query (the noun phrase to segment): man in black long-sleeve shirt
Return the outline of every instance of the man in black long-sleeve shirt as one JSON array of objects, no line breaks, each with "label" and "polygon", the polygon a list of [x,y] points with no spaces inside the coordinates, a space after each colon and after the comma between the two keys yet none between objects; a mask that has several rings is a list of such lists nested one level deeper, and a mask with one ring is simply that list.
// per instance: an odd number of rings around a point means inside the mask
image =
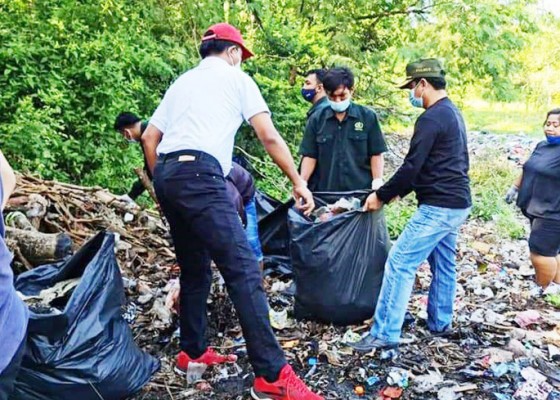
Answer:
[{"label": "man in black long-sleeve shirt", "polygon": [[430,264],[432,275],[428,304],[428,328],[435,333],[447,331],[451,327],[456,283],[456,242],[458,230],[469,214],[471,201],[468,173],[469,165],[466,130],[461,113],[447,97],[445,73],[437,59],[425,59],[407,65],[407,81],[401,88],[410,90],[409,98],[412,105],[426,110],[417,120],[409,151],[402,165],[389,181],[368,197],[365,206],[365,210],[374,211],[396,199],[401,198],[414,191],[417,197],[419,206],[390,252],[386,265],[384,278],[370,334],[357,343],[349,345],[359,351],[370,351],[375,348],[395,347],[399,341],[401,329],[418,266],[427,259]]}]

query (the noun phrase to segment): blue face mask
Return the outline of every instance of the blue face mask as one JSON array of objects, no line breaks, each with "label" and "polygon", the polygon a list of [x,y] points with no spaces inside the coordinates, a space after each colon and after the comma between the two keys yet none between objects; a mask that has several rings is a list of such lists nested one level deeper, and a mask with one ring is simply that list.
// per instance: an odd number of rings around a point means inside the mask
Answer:
[{"label": "blue face mask", "polygon": [[556,136],[546,135],[547,141],[549,144],[556,145],[560,144],[560,136]]},{"label": "blue face mask", "polygon": [[409,100],[412,106],[418,108],[423,108],[423,97],[415,97],[414,91],[415,93],[415,88],[412,89],[410,89],[409,96]]},{"label": "blue face mask", "polygon": [[347,99],[340,102],[334,102],[330,100],[329,99],[330,107],[337,113],[342,113],[346,111],[350,105],[350,98]]},{"label": "blue face mask", "polygon": [[306,89],[302,88],[301,90],[301,94],[304,99],[309,102],[312,102],[313,99],[316,95],[316,89]]}]

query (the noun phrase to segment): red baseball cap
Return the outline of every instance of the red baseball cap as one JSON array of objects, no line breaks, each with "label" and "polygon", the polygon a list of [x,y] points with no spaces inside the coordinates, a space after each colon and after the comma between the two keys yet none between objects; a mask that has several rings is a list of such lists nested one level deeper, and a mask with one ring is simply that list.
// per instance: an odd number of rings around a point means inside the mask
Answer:
[{"label": "red baseball cap", "polygon": [[203,42],[211,39],[222,40],[232,42],[240,46],[242,50],[242,60],[245,60],[253,56],[253,53],[246,48],[242,37],[240,31],[231,25],[226,23],[219,23],[209,27],[202,39]]}]

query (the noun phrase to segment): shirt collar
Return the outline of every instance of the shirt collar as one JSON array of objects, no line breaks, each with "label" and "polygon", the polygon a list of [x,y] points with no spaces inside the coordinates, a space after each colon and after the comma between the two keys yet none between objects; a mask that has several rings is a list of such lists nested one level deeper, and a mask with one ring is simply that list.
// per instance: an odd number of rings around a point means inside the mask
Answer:
[{"label": "shirt collar", "polygon": [[358,108],[352,101],[347,112],[349,117],[358,118],[359,118],[359,115]]},{"label": "shirt collar", "polygon": [[318,107],[328,102],[328,100],[327,96],[324,96],[314,104],[311,107],[308,111],[307,114],[308,116],[312,114]]},{"label": "shirt collar", "polygon": [[[343,121],[350,117],[357,119],[359,119],[359,114],[358,107],[352,102],[351,102],[349,107],[347,110],[346,115]],[[327,118],[336,118],[334,110],[329,106],[328,105]]]},{"label": "shirt collar", "polygon": [[221,67],[226,66],[231,67],[231,65],[225,60],[220,57],[216,56],[208,56],[200,61],[199,66],[200,67],[204,68],[213,67]]}]

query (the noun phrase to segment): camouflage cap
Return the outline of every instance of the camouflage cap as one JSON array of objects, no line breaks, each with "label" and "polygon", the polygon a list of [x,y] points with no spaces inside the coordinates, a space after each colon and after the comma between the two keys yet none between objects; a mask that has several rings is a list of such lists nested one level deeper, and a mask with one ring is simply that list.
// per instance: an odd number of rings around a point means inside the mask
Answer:
[{"label": "camouflage cap", "polygon": [[398,86],[399,88],[404,89],[408,88],[408,87],[412,81],[417,80],[421,78],[445,78],[445,72],[441,64],[438,59],[432,58],[427,59],[423,59],[413,62],[409,63],[406,67],[406,81]]}]

